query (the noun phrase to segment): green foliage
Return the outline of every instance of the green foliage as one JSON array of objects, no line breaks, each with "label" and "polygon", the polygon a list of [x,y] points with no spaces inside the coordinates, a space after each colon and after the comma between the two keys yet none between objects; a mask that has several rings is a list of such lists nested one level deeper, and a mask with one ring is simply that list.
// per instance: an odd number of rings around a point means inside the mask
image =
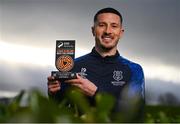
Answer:
[{"label": "green foliage", "polygon": [[22,91],[16,98],[15,98],[13,102],[8,105],[1,105],[0,110],[2,114],[0,114],[0,122],[58,122],[59,120],[65,122],[70,122],[75,120],[75,118],[71,112],[69,111],[64,107],[58,106],[55,102],[50,100],[37,90],[33,90],[29,92]]},{"label": "green foliage", "polygon": [[[19,94],[10,104],[6,105],[0,104],[0,122],[2,123],[9,122],[7,123],[16,122],[34,122],[38,123],[45,122],[49,122],[53,123],[60,122],[66,122],[70,123],[75,122],[87,122],[85,123],[92,122],[127,122],[127,118],[124,115],[124,113],[120,113],[112,114],[111,112],[113,107],[115,103],[115,98],[108,94],[97,94],[96,99],[95,97],[96,102],[95,106],[90,106],[90,105],[87,99],[79,90],[75,89],[70,89],[66,95],[66,99],[65,99],[59,103],[49,99],[48,97],[44,95],[38,90],[34,89],[30,91],[21,91]],[[180,122],[180,107],[157,106],[146,106],[145,118],[145,122],[149,122],[153,123],[160,122]],[[137,111],[130,111],[127,116],[135,115]],[[71,103],[71,106],[67,106],[69,102]],[[117,119],[113,119],[114,116]]]},{"label": "green foliage", "polygon": [[[0,104],[0,122],[9,122],[7,123],[14,122],[35,122],[39,123],[44,122],[70,122],[68,123],[75,122],[109,122],[108,114],[113,105],[113,97],[109,95],[98,95],[96,99],[97,99],[97,108],[90,106],[90,105],[84,95],[79,91],[75,89],[70,89],[67,95],[67,98],[62,101],[63,102],[58,103],[48,98],[40,92],[37,90],[25,91],[21,91],[21,93],[8,105],[6,105]],[[67,107],[67,106],[68,101],[69,102],[73,103],[71,107]],[[83,113],[85,114],[80,114]]]},{"label": "green foliage", "polygon": [[145,122],[154,123],[175,123],[180,122],[180,107],[178,106],[164,106],[160,105],[162,106],[146,106],[146,111],[145,115],[146,119],[145,117]]}]

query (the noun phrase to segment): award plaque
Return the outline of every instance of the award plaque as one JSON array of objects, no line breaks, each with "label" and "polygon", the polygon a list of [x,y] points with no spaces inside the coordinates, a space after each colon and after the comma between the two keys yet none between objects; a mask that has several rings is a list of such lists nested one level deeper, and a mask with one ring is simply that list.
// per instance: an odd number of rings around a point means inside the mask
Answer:
[{"label": "award plaque", "polygon": [[75,40],[57,40],[56,43],[56,51],[55,64],[56,68],[60,71],[52,71],[50,75],[55,77],[55,79],[60,80],[75,79],[76,77],[76,73],[71,72],[71,70],[72,70],[74,66],[75,50]]}]

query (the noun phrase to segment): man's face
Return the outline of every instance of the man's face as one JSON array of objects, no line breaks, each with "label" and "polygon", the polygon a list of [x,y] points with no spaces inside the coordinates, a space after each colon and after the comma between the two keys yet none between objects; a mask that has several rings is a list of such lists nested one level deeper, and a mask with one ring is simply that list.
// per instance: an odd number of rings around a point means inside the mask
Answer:
[{"label": "man's face", "polygon": [[106,50],[110,50],[114,48],[116,49],[118,42],[122,35],[124,31],[120,22],[120,17],[118,15],[111,13],[103,13],[98,15],[97,20],[92,28],[92,31],[95,38],[96,43],[96,47]]}]

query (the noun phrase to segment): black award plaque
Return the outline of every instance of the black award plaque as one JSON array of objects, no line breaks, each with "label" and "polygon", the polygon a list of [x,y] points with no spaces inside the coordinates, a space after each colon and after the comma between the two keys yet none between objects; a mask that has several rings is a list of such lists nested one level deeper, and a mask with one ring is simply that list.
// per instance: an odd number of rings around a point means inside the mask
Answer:
[{"label": "black award plaque", "polygon": [[52,71],[50,75],[56,77],[54,78],[58,80],[62,80],[75,79],[76,77],[76,73],[71,72],[71,70],[72,70],[74,66],[75,50],[75,40],[57,40],[56,43],[56,51],[55,64],[56,68],[60,71]]}]

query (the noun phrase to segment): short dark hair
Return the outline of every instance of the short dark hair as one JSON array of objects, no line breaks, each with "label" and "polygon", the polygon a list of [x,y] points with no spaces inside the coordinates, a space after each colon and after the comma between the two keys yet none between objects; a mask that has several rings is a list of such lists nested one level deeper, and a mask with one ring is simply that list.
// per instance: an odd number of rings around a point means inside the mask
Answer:
[{"label": "short dark hair", "polygon": [[118,15],[120,17],[120,21],[122,25],[123,20],[122,16],[120,12],[113,8],[107,7],[109,8],[104,8],[100,10],[95,14],[94,19],[94,24],[97,20],[97,18],[99,14],[106,13],[112,13]]}]

